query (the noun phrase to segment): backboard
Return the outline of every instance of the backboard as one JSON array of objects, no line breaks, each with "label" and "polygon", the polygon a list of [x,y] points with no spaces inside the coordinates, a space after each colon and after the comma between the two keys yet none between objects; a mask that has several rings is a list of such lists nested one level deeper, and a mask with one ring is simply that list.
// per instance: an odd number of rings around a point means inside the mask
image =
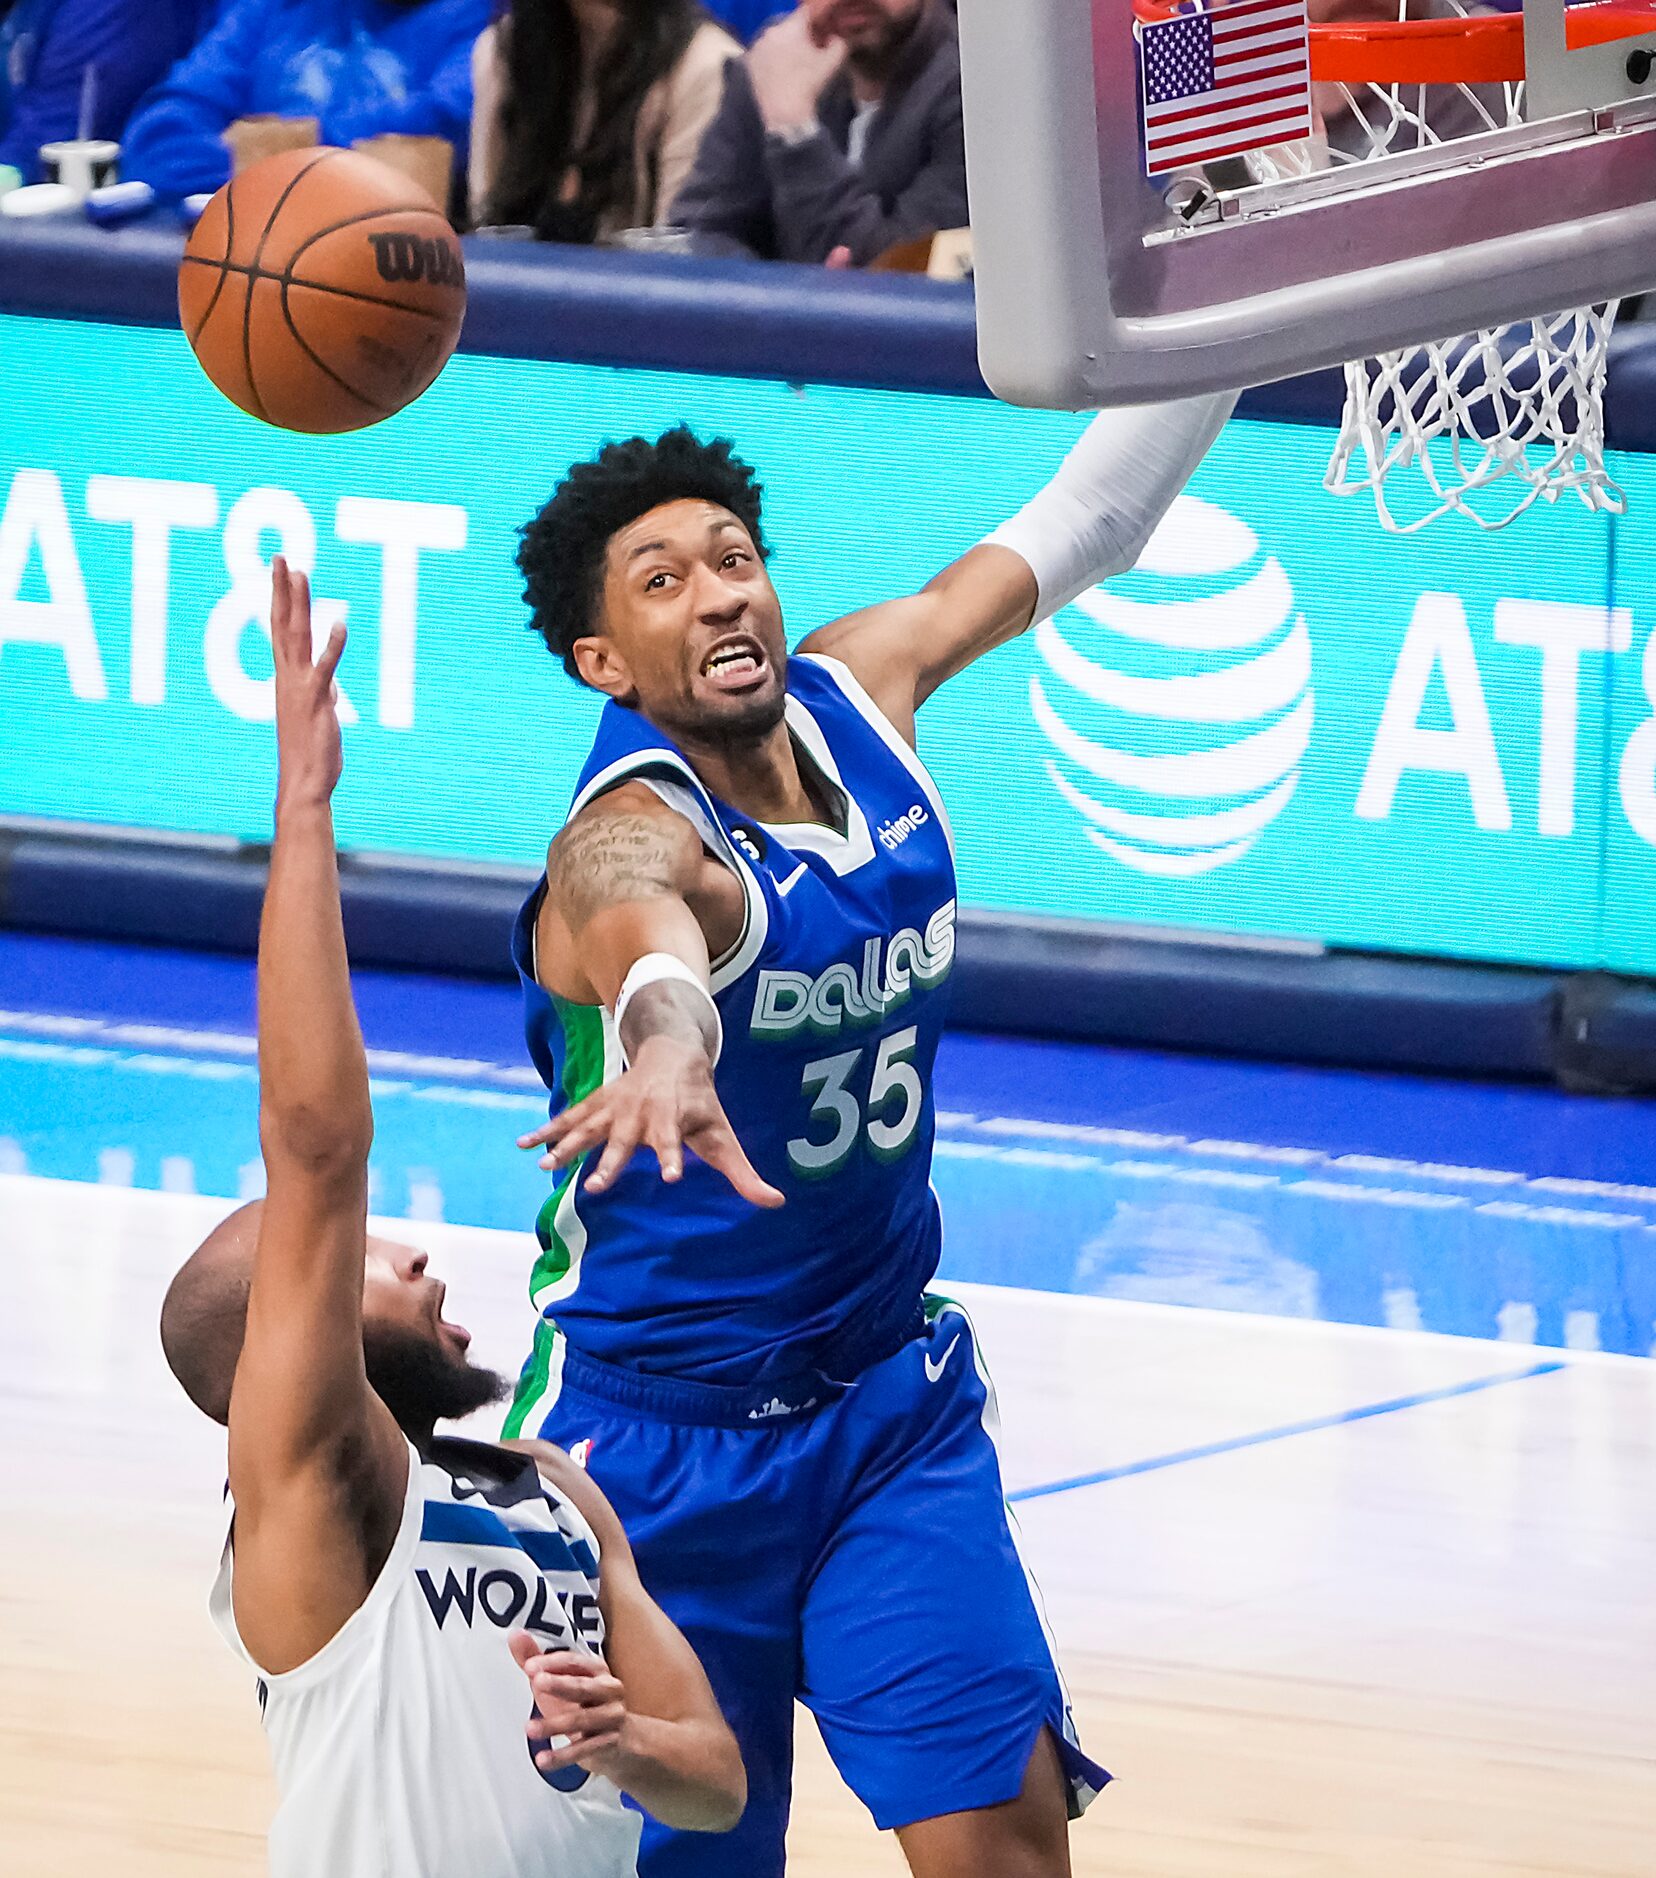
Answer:
[{"label": "backboard", "polygon": [[[1167,177],[1146,178],[1133,0],[959,0],[981,361],[990,388],[1011,403],[1077,409],[1240,387],[1656,286],[1656,59],[1656,4],[1618,0],[1567,8],[1563,0],[1528,0],[1522,18],[1490,28],[1488,44],[1504,41],[1519,108],[1495,128],[1366,162],[1200,190],[1195,212],[1170,207]],[[1317,34],[1312,34],[1311,75],[1319,78]]]}]

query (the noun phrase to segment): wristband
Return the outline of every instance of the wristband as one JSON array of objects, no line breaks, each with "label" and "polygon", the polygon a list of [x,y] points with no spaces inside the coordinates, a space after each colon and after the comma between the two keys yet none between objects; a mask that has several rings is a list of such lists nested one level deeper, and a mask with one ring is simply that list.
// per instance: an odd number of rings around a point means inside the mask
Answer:
[{"label": "wristband", "polygon": [[[689,985],[705,999],[712,1017],[713,1039],[710,1060],[716,1066],[722,1051],[723,1034],[721,1017],[710,990],[699,974],[678,957],[662,952],[653,952],[638,958],[626,975],[614,1006],[614,1020],[619,1038],[626,1010],[633,997],[647,986],[659,982],[679,981]],[[626,1061],[626,1045],[622,1042],[622,1053]]]}]

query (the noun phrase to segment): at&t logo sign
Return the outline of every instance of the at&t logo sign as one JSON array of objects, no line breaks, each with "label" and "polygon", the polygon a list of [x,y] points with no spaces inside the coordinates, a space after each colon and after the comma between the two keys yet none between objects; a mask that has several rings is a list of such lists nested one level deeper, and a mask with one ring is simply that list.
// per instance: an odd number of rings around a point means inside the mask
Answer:
[{"label": "at&t logo sign", "polygon": [[1116,588],[1096,588],[1035,632],[1040,669],[1030,680],[1033,719],[1054,753],[1043,760],[1051,785],[1085,821],[1087,837],[1113,859],[1144,874],[1190,878],[1236,861],[1248,853],[1293,796],[1312,731],[1311,641],[1285,571],[1242,520],[1206,501],[1185,495],[1175,502],[1141,558],[1131,599]]}]

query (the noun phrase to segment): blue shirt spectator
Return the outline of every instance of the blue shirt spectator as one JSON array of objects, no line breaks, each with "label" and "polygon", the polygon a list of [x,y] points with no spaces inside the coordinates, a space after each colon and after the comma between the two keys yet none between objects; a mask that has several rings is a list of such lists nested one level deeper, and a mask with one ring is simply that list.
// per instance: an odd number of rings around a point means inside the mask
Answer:
[{"label": "blue shirt spectator", "polygon": [[770,20],[793,10],[794,0],[702,0],[707,9],[745,43],[750,43]]},{"label": "blue shirt spectator", "polygon": [[238,118],[261,114],[319,118],[322,143],[347,147],[355,140],[390,133],[445,136],[464,160],[471,110],[471,47],[496,10],[493,0],[225,0],[216,24],[201,44],[142,101],[128,128],[123,170],[171,199],[218,188],[229,178],[230,160],[221,135]]},{"label": "blue shirt spectator", "polygon": [[217,0],[16,0],[0,20],[0,166],[14,166],[26,182],[40,180],[39,146],[78,135],[83,83],[88,66],[96,69],[91,135],[119,141],[135,103],[194,45],[210,21]]}]

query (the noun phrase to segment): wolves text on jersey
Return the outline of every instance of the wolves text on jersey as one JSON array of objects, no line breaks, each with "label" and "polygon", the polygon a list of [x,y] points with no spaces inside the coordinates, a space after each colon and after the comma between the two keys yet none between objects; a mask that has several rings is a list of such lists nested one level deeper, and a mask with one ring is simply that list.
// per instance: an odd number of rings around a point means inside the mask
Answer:
[{"label": "wolves text on jersey", "polygon": [[848,962],[834,962],[814,979],[806,973],[766,968],[758,976],[749,1030],[755,1038],[784,1039],[807,1027],[815,1035],[830,1035],[879,1023],[887,1012],[901,1005],[916,988],[931,989],[947,976],[954,957],[956,904],[952,898],[934,912],[922,933],[907,927],[884,941],[876,935],[865,942],[860,968]]},{"label": "wolves text on jersey", "polygon": [[498,1629],[522,1628],[543,1633],[554,1640],[553,1647],[573,1648],[583,1644],[602,1647],[603,1629],[599,1601],[589,1588],[565,1589],[554,1586],[539,1573],[527,1580],[515,1570],[497,1568],[480,1573],[473,1564],[459,1577],[452,1566],[445,1569],[443,1583],[437,1584],[434,1573],[420,1566],[414,1573],[439,1630],[445,1626],[451,1613],[469,1630],[479,1616]]}]

